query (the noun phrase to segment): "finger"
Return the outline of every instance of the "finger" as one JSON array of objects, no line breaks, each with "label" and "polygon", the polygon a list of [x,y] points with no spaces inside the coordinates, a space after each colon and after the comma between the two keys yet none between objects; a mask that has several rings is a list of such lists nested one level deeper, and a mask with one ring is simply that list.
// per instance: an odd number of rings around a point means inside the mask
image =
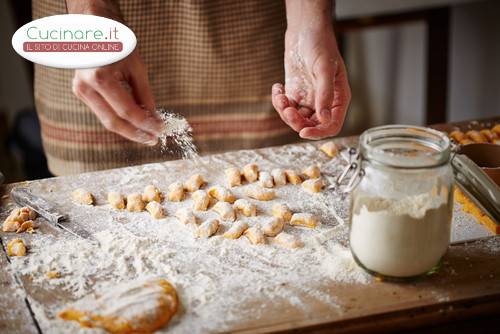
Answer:
[{"label": "finger", "polygon": [[140,107],[129,93],[120,82],[111,78],[107,78],[103,80],[93,80],[89,82],[92,86],[105,100],[120,118],[127,121],[143,131],[159,136],[162,132],[164,128],[163,122],[159,122],[157,118],[153,116],[145,110]]},{"label": "finger", "polygon": [[345,68],[342,63],[336,76],[335,82],[334,95],[334,99],[332,109],[332,122],[338,125],[339,131],[343,125],[347,112],[351,99],[351,92],[348,81]]},{"label": "finger", "polygon": [[138,104],[144,106],[145,110],[152,111],[156,110],[155,105],[154,97],[150,86],[147,71],[144,65],[140,65],[142,66],[135,70],[135,66],[131,71],[130,82],[133,94],[135,99]]},{"label": "finger", "polygon": [[333,63],[318,65],[318,69],[315,83],[316,87],[315,104],[315,109],[318,115],[319,122],[326,124],[330,123],[332,118],[331,108],[333,103],[334,97],[334,92],[335,74],[334,70]]},{"label": "finger", "polygon": [[81,98],[94,113],[106,129],[112,132],[116,133],[129,140],[152,146],[156,145],[158,141],[157,137],[135,127],[131,124],[116,115],[113,110],[100,94],[93,89],[89,89]]},{"label": "finger", "polygon": [[315,139],[313,140],[334,136],[338,134],[341,128],[342,127],[337,124],[333,122],[329,124],[324,124],[322,123],[314,127],[304,127],[299,133],[299,137],[307,139]]},{"label": "finger", "polygon": [[288,98],[283,94],[274,94],[274,92],[273,91],[272,99],[272,103],[274,108],[279,112],[281,112],[286,108],[290,106]]},{"label": "finger", "polygon": [[304,127],[310,127],[315,125],[312,121],[308,119],[301,116],[296,109],[292,107],[289,107],[282,111],[283,116],[282,118],[291,128],[297,132],[301,131]]},{"label": "finger", "polygon": [[272,96],[281,95],[279,94],[284,94],[284,89],[283,85],[279,83],[274,83],[272,87]]}]

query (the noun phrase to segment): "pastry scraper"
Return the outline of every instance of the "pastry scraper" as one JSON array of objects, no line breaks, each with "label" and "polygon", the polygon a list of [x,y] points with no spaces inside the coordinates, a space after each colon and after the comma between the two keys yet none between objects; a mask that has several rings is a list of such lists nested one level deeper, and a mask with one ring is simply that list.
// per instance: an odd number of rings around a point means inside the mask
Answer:
[{"label": "pastry scraper", "polygon": [[68,221],[67,215],[62,214],[57,211],[52,204],[41,197],[33,194],[29,189],[18,187],[11,190],[10,195],[14,202],[20,206],[26,206],[32,209],[49,222],[53,226],[60,228],[73,235],[90,241],[95,243],[99,243],[92,236],[90,233],[83,229],[74,226],[75,224],[68,225],[61,223],[64,221]]}]

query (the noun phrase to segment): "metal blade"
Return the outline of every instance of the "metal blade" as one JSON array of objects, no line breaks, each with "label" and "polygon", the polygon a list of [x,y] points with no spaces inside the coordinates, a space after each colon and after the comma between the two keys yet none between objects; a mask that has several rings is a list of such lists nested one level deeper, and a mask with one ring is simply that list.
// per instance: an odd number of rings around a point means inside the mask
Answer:
[{"label": "metal blade", "polygon": [[98,244],[98,241],[94,239],[90,233],[83,229],[78,228],[73,225],[68,226],[60,222],[69,218],[67,216],[58,212],[53,205],[41,197],[33,194],[28,188],[13,188],[10,195],[14,202],[20,206],[25,206],[29,207],[39,214],[40,216],[44,218],[53,226],[60,228],[73,235],[93,242]]}]

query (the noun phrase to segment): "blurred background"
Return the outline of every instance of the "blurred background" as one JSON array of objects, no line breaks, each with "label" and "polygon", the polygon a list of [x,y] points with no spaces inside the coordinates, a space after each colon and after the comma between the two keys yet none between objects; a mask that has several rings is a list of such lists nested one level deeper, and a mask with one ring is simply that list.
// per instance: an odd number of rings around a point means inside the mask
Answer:
[{"label": "blurred background", "polygon": [[[342,135],[358,134],[366,128],[382,124],[399,123],[421,125],[500,116],[500,0],[337,0],[336,12],[338,41],[348,69],[353,96],[351,105]],[[0,61],[3,65],[0,81],[0,169],[5,175],[8,182],[47,177],[51,176],[47,168],[40,137],[40,131],[33,99],[33,65],[19,57],[11,47],[10,39],[17,28],[31,20],[31,0],[9,0],[0,2]]]}]

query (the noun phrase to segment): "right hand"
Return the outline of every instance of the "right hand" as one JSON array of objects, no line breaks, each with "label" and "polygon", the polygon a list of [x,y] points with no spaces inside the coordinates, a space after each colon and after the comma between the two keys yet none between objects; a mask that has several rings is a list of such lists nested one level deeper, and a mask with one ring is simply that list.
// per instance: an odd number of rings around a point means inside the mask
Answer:
[{"label": "right hand", "polygon": [[72,89],[75,95],[91,109],[106,129],[133,141],[151,146],[157,144],[158,138],[164,129],[164,124],[155,111],[155,104],[153,95],[150,88],[146,67],[136,50],[126,58],[116,63],[98,68],[75,70]]}]

